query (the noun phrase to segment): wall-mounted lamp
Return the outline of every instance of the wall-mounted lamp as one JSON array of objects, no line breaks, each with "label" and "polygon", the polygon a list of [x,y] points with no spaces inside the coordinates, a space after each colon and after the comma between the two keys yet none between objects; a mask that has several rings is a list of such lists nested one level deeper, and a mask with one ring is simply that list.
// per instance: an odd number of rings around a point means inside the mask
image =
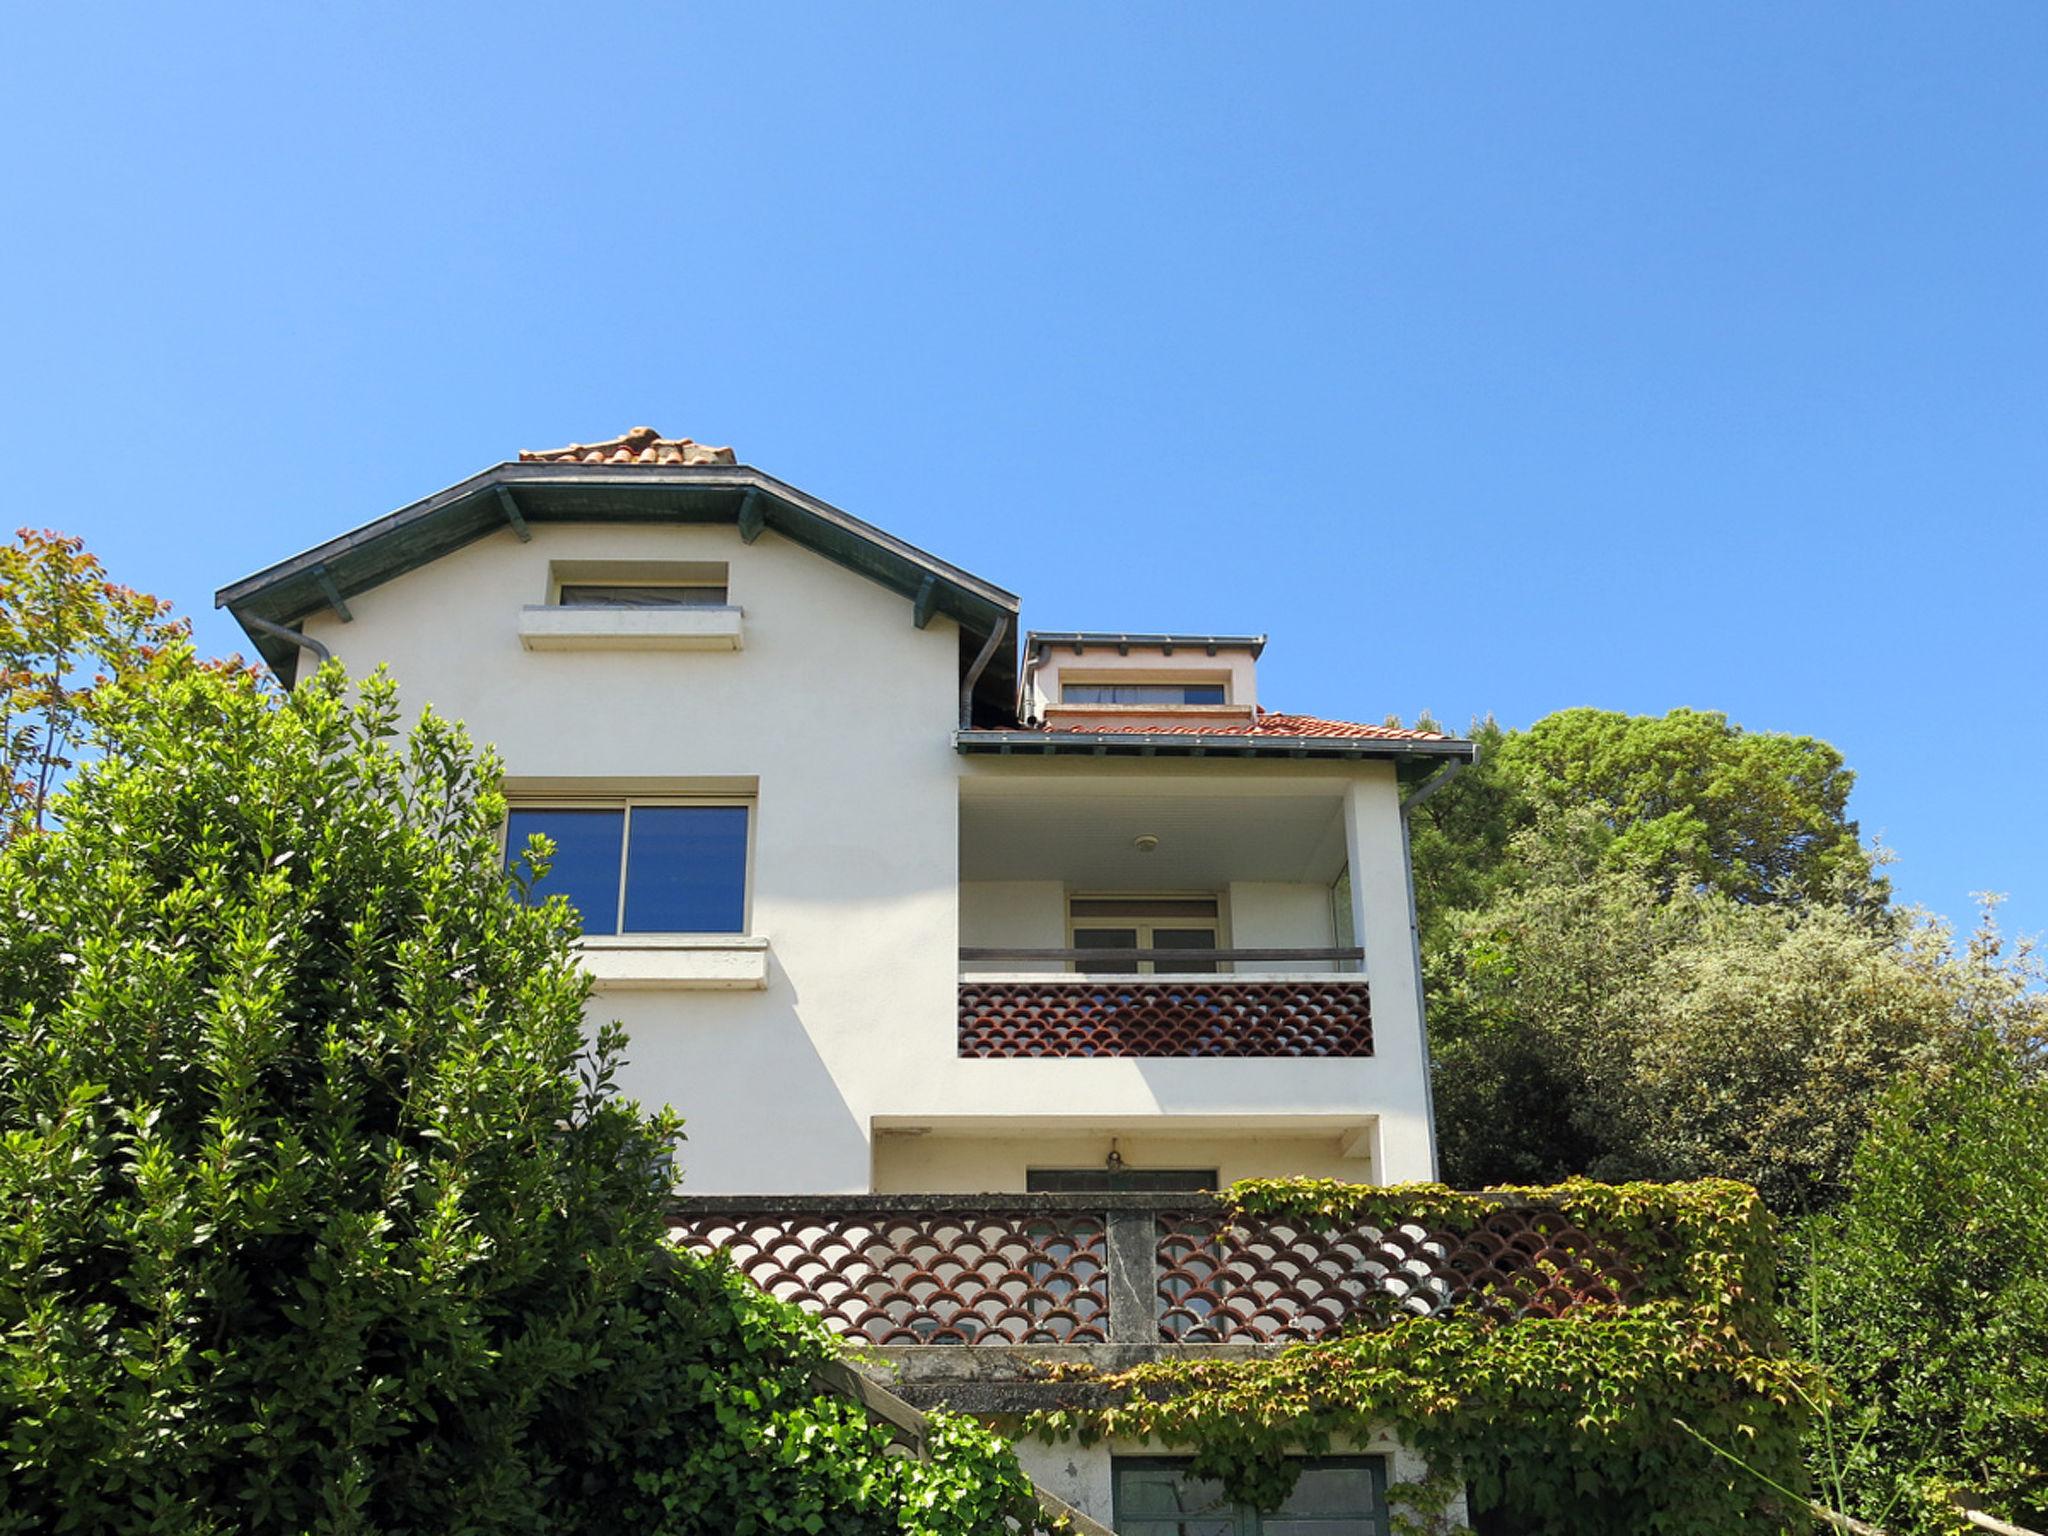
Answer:
[{"label": "wall-mounted lamp", "polygon": [[1105,1160],[1105,1172],[1112,1177],[1119,1175],[1124,1171],[1125,1163],[1118,1149],[1117,1139],[1113,1137],[1111,1148]]},{"label": "wall-mounted lamp", "polygon": [[1156,851],[1161,840],[1155,835],[1149,834],[1143,834],[1134,838],[1133,847],[1142,854],[1149,854]]}]

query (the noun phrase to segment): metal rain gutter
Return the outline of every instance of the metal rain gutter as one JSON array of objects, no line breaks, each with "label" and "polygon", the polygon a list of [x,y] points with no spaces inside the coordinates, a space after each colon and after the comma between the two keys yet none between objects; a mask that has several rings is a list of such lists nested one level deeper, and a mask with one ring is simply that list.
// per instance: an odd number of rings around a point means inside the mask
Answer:
[{"label": "metal rain gutter", "polygon": [[245,627],[253,628],[311,652],[316,658],[318,664],[323,665],[332,660],[332,653],[324,644],[301,632],[252,614],[243,613],[234,615]]},{"label": "metal rain gutter", "polygon": [[1427,741],[1364,737],[1217,734],[1016,730],[962,730],[955,733],[954,746],[962,754],[1197,756],[1365,758],[1445,758],[1469,761],[1474,749],[1469,742],[1454,740]]},{"label": "metal rain gutter", "polygon": [[1009,618],[1008,614],[999,614],[989,636],[962,681],[959,694],[959,727],[964,731],[972,728],[972,707],[974,691],[984,671],[1008,632]]}]

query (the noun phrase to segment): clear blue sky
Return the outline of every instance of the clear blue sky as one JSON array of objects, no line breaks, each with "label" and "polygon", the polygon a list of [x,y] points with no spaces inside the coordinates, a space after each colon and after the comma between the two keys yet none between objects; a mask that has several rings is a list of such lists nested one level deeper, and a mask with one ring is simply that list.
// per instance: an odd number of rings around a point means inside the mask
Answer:
[{"label": "clear blue sky", "polygon": [[2048,6],[1961,5],[720,7],[11,6],[0,51],[5,518],[83,533],[123,578],[176,599],[215,649],[241,643],[209,601],[216,585],[512,455],[644,424],[710,441],[1024,595],[1028,625],[1270,631],[1261,689],[1269,705],[1375,719],[1389,711],[1525,723],[1562,706],[1721,708],[1750,727],[1821,734],[1859,771],[1854,811],[1896,850],[1903,894],[1962,916],[1975,889],[2007,890],[2016,926],[2048,929],[2042,514],[2048,441]]}]

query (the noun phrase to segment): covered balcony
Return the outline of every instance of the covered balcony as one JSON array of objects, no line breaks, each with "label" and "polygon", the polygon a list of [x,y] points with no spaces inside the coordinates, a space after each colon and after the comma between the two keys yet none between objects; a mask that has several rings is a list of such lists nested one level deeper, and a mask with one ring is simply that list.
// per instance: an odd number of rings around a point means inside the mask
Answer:
[{"label": "covered balcony", "polygon": [[[972,777],[962,783],[961,813],[959,1053],[964,1057],[1364,1057],[1374,1052],[1366,949],[1352,900],[1353,809],[1338,779],[1123,773]],[[1371,876],[1406,881],[1404,868],[1372,868]]]}]

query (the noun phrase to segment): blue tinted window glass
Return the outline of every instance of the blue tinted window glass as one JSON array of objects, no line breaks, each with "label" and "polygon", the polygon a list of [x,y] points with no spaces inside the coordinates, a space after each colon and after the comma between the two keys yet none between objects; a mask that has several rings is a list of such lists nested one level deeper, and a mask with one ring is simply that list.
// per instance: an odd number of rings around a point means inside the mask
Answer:
[{"label": "blue tinted window glass", "polygon": [[735,933],[743,931],[748,812],[744,806],[638,806],[632,810],[627,864],[624,932]]},{"label": "blue tinted window glass", "polygon": [[1062,700],[1069,704],[1151,705],[1205,705],[1226,703],[1224,684],[1094,684],[1068,683],[1063,685]]},{"label": "blue tinted window glass", "polygon": [[537,833],[550,838],[557,847],[546,876],[534,884],[531,897],[536,903],[557,894],[565,895],[582,915],[585,933],[609,934],[616,932],[624,815],[621,810],[533,810],[513,810],[508,817],[507,853],[508,867],[524,864],[528,837]]}]

